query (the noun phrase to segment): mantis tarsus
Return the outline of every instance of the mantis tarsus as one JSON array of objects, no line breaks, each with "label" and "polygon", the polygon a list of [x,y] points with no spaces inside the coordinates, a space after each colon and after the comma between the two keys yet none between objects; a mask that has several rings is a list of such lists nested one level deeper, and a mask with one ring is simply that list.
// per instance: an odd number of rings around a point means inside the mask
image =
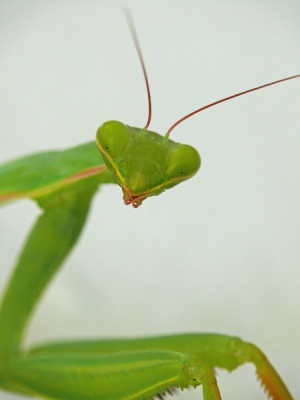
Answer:
[{"label": "mantis tarsus", "polygon": [[[30,237],[25,251],[19,261],[18,268],[10,285],[0,313],[0,381],[3,388],[19,393],[63,399],[109,398],[122,399],[148,398],[166,391],[172,391],[174,386],[203,385],[205,399],[216,399],[220,398],[211,367],[218,366],[230,370],[247,361],[253,361],[260,371],[260,375],[274,399],[291,399],[290,395],[281,380],[256,347],[225,335],[191,334],[153,338],[86,342],[55,343],[34,348],[24,354],[20,346],[21,337],[28,317],[41,292],[77,239],[88,211],[89,203],[99,184],[113,181],[94,144],[90,143],[64,152],[45,153],[21,159],[3,166],[1,170],[1,186],[4,201],[27,196],[33,198],[44,211]],[[133,175],[133,184],[138,182],[134,174],[138,171],[133,168],[130,175],[126,176],[119,165],[113,163],[114,158],[123,154],[128,142],[133,143],[132,137],[137,131],[117,122],[104,124],[99,132],[98,145],[111,168],[118,173],[119,183],[123,184],[125,202],[138,206],[148,194],[158,194],[164,188],[154,183],[155,191],[151,192],[151,186],[136,192],[126,186]],[[196,172],[200,164],[195,151],[175,144],[168,147],[169,140],[144,130],[139,130],[141,147],[138,142],[128,156],[135,164],[139,153],[145,151],[150,158],[141,160],[144,166],[153,159],[173,156],[180,161],[186,158],[167,151],[159,157],[154,149],[151,153],[151,142],[161,141],[160,147],[169,149],[173,146],[192,152],[192,166],[182,175],[173,159],[166,170],[171,178],[168,188]],[[107,145],[107,128],[117,134],[118,140]],[[26,180],[15,182],[22,173]],[[47,242],[40,240],[47,235]],[[81,160],[78,170],[78,156]],[[136,146],[141,148],[136,152]],[[63,171],[61,165],[66,167]]]}]

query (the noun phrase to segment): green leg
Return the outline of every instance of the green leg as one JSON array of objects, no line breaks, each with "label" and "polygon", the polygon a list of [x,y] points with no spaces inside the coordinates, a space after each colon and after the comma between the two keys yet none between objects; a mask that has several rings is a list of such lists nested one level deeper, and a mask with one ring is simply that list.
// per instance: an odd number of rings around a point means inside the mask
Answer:
[{"label": "green leg", "polygon": [[[242,341],[240,338],[225,335],[209,333],[196,334],[185,334],[129,339],[108,339],[104,340],[76,341],[51,343],[31,349],[30,356],[39,355],[39,356],[71,354],[78,356],[81,355],[110,354],[124,352],[151,350],[172,351],[197,355],[203,364],[213,369],[220,368],[231,371],[245,363],[250,363],[254,364],[258,378],[261,382],[272,399],[279,400],[294,400],[278,373],[261,350],[253,344]],[[212,392],[214,385],[209,383],[209,380],[212,375],[208,374],[203,383],[203,388],[208,387]],[[207,394],[207,399],[219,397],[211,397]]]},{"label": "green leg", "polygon": [[23,334],[29,318],[41,294],[68,254],[78,239],[86,218],[92,197],[98,185],[87,183],[71,187],[36,200],[44,212],[36,222],[28,238],[6,290],[0,309],[0,361],[19,351]]},{"label": "green leg", "polygon": [[148,400],[154,398],[163,399],[163,393],[173,393],[177,388],[184,389],[190,386],[196,387],[202,385],[205,400],[221,400],[221,398],[213,370],[210,366],[204,364],[197,356],[184,353],[152,350],[154,351],[138,351],[98,355],[68,354],[31,355],[21,354],[17,357],[13,357],[7,362],[4,377],[7,389],[13,388],[24,394],[50,399],[65,400]]}]

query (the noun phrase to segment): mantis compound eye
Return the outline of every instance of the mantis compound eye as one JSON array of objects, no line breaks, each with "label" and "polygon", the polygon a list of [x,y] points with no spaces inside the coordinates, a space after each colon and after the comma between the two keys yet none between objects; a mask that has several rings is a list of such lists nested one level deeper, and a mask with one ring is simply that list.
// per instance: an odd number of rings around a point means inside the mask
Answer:
[{"label": "mantis compound eye", "polygon": [[171,179],[181,181],[188,179],[197,173],[196,172],[200,169],[201,162],[200,156],[196,149],[191,146],[183,144],[181,144],[171,153],[168,164],[167,171]]},{"label": "mantis compound eye", "polygon": [[129,142],[130,138],[128,130],[126,126],[120,122],[116,121],[109,121],[101,125],[97,132],[96,136],[96,140],[101,152],[105,153],[109,158],[114,159],[122,155]]}]

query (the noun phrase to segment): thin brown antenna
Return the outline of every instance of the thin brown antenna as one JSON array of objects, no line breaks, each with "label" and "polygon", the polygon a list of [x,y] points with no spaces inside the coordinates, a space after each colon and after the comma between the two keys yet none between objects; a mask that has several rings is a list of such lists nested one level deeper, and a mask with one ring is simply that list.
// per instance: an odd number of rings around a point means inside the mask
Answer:
[{"label": "thin brown antenna", "polygon": [[149,83],[145,65],[140,46],[133,18],[131,14],[127,8],[123,8],[123,11],[126,17],[128,24],[132,37],[140,62],[143,72],[147,90],[148,106],[148,117],[147,122],[144,128],[142,129],[147,129],[149,126],[151,121],[152,111],[151,97]]},{"label": "thin brown antenna", "polygon": [[296,78],[300,77],[300,73],[296,75],[292,76],[278,80],[257,87],[244,91],[238,93],[211,103],[192,112],[183,117],[176,122],[170,127],[165,136],[169,137],[171,131],[178,125],[185,120],[194,115],[206,109],[226,101],[245,94],[273,85],[282,82]]}]

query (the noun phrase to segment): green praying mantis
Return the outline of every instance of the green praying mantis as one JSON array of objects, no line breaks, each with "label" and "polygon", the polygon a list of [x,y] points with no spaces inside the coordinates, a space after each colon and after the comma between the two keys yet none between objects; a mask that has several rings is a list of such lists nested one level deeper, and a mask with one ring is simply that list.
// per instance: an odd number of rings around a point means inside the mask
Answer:
[{"label": "green praying mantis", "polygon": [[292,399],[291,395],[278,374],[262,352],[257,347],[238,338],[217,334],[184,334],[146,338],[59,342],[50,343],[23,350],[22,339],[32,312],[45,288],[77,241],[87,216],[92,198],[101,184],[116,183],[122,188],[124,203],[137,208],[149,197],[157,195],[194,176],[200,167],[200,156],[193,147],[177,143],[169,139],[170,132],[182,121],[208,107],[258,89],[300,76],[297,75],[251,89],[212,103],[185,116],[175,123],[164,136],[148,130],[151,118],[151,105],[149,87],[144,65],[136,37],[133,33],[134,39],[143,69],[147,87],[149,107],[148,121],[143,129],[134,128],[115,121],[107,121],[97,131],[96,141],[63,151],[55,151],[36,154],[12,161],[0,167],[0,201],[4,203],[17,199],[28,197],[34,200],[42,210],[28,238],[2,300],[0,311],[0,386],[5,390],[22,395],[65,400],[106,399],[137,399],[162,398],[165,393],[174,393],[176,389],[202,385],[204,400],[221,399],[214,372],[214,368],[223,368],[230,371],[247,362],[254,363],[259,379],[273,399]]}]

